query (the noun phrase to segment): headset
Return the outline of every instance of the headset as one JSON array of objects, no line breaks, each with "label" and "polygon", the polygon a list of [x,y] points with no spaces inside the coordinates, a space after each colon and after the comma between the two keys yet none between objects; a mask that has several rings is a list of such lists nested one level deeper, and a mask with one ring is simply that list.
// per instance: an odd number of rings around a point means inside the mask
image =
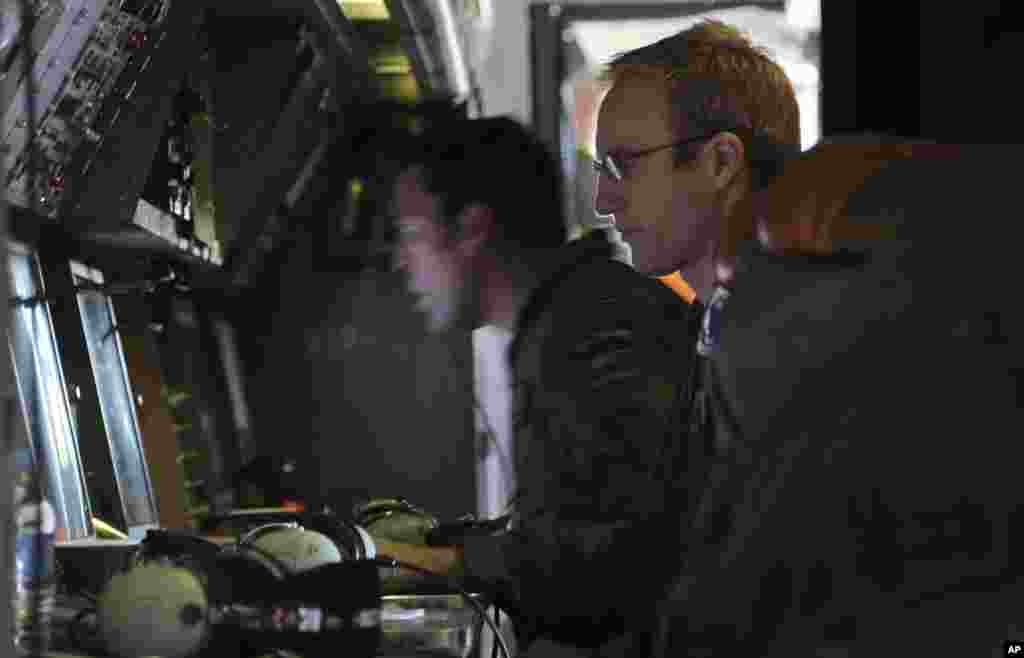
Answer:
[{"label": "headset", "polygon": [[355,505],[353,511],[356,526],[375,536],[389,539],[394,541],[415,544],[426,544],[428,536],[440,526],[438,519],[403,498],[377,498]]},{"label": "headset", "polygon": [[247,532],[233,548],[236,552],[251,553],[254,559],[270,562],[268,568],[284,572],[281,577],[292,574],[300,573],[324,564],[344,561],[354,557],[343,554],[336,542],[326,535],[315,530],[309,530],[295,522],[264,524]]},{"label": "headset", "polygon": [[143,541],[131,569],[112,578],[98,600],[97,616],[100,635],[107,651],[123,658],[140,658],[151,655],[184,658],[202,650],[211,655],[262,655],[274,649],[293,649],[312,656],[336,650],[339,642],[352,649],[352,656],[373,655],[380,638],[379,620],[372,614],[380,606],[380,585],[376,562],[350,558],[330,537],[294,522],[264,524],[247,532],[236,544],[221,546],[187,533],[152,530]]},{"label": "headset", "polygon": [[112,577],[98,600],[97,611],[98,630],[106,649],[112,654],[124,658],[139,658],[146,655],[159,655],[168,658],[181,658],[191,655],[208,644],[211,635],[208,621],[209,601],[206,588],[194,571],[181,566],[153,561],[142,564]]},{"label": "headset", "polygon": [[[267,523],[248,530],[235,544],[222,546],[183,531],[151,530],[138,548],[132,568],[113,577],[98,600],[97,616],[100,635],[107,651],[123,658],[140,658],[151,655],[185,658],[202,651],[211,655],[262,655],[273,649],[290,648],[313,656],[338,649],[338,641],[353,649],[352,655],[373,655],[380,641],[380,620],[371,613],[380,606],[379,566],[386,566],[375,555],[369,531],[401,541],[423,542],[441,526],[435,518],[402,498],[371,499],[356,508],[357,522],[342,521],[325,514],[294,521]],[[494,622],[468,593],[449,582],[462,594],[492,629],[505,656],[509,652]],[[312,610],[316,631],[302,627],[306,620],[282,621],[283,617],[302,613]],[[334,613],[334,626],[329,629],[325,620]],[[322,636],[330,632],[339,633],[332,640]]]}]

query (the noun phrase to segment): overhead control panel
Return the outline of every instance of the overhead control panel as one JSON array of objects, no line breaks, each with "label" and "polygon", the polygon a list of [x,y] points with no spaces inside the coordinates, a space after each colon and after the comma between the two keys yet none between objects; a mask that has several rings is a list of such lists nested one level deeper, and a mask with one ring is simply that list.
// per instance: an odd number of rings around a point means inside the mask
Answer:
[{"label": "overhead control panel", "polygon": [[[131,102],[137,81],[150,64],[152,47],[166,34],[159,30],[168,10],[168,0],[65,0],[37,0],[24,3],[33,9],[31,47],[26,48],[13,28],[4,32],[8,54],[4,59],[3,81],[11,89],[3,88],[2,151],[3,192],[12,203],[47,217],[56,218],[72,187],[89,172],[106,136],[117,127],[123,104]],[[26,57],[31,61],[31,85],[23,74]],[[45,39],[37,51],[36,37],[46,21]]]}]

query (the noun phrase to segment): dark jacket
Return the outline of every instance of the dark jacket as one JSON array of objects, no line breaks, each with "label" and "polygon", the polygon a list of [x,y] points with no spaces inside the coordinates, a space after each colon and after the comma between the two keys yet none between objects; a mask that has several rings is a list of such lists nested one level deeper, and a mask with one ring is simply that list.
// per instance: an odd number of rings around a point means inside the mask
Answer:
[{"label": "dark jacket", "polygon": [[662,284],[611,258],[611,246],[597,235],[568,246],[565,260],[534,292],[525,307],[510,355],[514,387],[514,427],[518,488],[514,527],[505,535],[467,540],[464,547],[468,575],[501,592],[504,605],[514,612],[521,647],[537,639],[580,647],[585,655],[648,655],[645,631],[651,627],[655,601],[664,594],[668,575],[677,571],[681,548],[674,543],[684,511],[688,446],[683,421],[688,416],[690,365],[694,360],[697,321],[693,310]]},{"label": "dark jacket", "polygon": [[713,370],[716,399],[730,432],[727,458],[715,465],[697,520],[693,550],[664,610],[657,656],[984,656],[997,655],[1005,639],[1021,639],[1024,580],[1020,434],[1022,423],[1020,306],[1016,300],[1015,252],[1006,216],[996,202],[1010,186],[1008,161],[983,157],[956,163],[911,163],[891,166],[849,200],[849,213],[893,222],[893,241],[827,259],[753,255],[726,312]]}]

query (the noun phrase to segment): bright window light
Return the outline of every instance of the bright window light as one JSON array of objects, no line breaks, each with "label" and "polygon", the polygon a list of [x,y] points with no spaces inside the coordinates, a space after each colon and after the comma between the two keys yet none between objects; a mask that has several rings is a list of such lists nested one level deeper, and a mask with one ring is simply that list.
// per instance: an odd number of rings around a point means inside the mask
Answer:
[{"label": "bright window light", "polygon": [[384,0],[339,0],[339,6],[346,17],[351,20],[377,20],[386,21],[391,18]]}]

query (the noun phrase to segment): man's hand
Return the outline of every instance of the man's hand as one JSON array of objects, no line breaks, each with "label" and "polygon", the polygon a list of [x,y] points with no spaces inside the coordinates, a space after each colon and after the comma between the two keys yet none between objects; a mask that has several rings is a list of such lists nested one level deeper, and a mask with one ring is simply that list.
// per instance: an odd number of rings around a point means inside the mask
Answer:
[{"label": "man's hand", "polygon": [[463,569],[463,562],[461,550],[458,546],[433,547],[395,542],[374,537],[378,557],[390,558],[402,563],[425,570],[440,576],[461,576]]}]

